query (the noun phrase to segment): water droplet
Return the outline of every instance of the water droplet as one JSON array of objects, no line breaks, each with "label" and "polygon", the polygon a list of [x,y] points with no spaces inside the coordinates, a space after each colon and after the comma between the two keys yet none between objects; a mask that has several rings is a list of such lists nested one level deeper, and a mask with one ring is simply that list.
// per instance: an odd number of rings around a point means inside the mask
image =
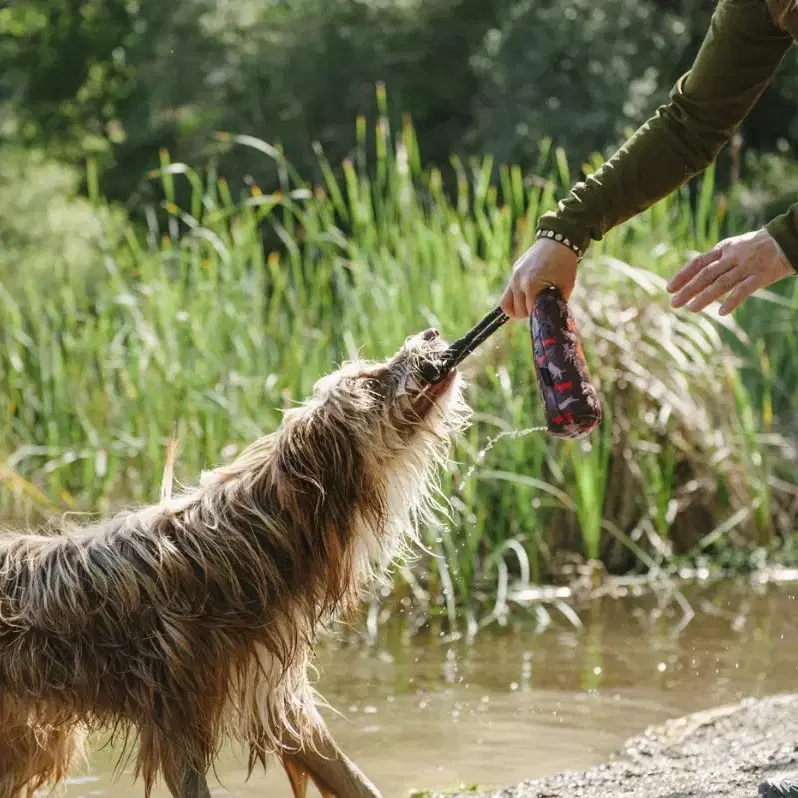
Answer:
[{"label": "water droplet", "polygon": [[477,454],[476,462],[469,468],[464,477],[458,486],[457,491],[461,493],[466,484],[479,466],[483,462],[487,452],[493,448],[497,442],[506,437],[510,437],[514,439],[526,436],[535,432],[544,432],[548,429],[544,426],[538,426],[517,430],[506,430],[489,439],[485,446]]}]

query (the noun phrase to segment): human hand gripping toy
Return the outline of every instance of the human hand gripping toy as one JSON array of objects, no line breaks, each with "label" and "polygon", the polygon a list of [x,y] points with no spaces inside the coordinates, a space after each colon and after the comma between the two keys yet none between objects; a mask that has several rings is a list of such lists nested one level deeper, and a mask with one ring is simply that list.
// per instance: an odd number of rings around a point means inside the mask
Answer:
[{"label": "human hand gripping toy", "polygon": [[[549,287],[537,294],[529,320],[529,326],[539,392],[543,404],[547,430],[556,437],[573,439],[585,437],[602,421],[602,410],[598,395],[592,383],[576,325],[565,298],[557,287]],[[424,374],[425,379],[433,383],[440,381],[482,343],[509,320],[509,316],[498,307],[461,338],[448,347],[438,359],[429,363]]]}]

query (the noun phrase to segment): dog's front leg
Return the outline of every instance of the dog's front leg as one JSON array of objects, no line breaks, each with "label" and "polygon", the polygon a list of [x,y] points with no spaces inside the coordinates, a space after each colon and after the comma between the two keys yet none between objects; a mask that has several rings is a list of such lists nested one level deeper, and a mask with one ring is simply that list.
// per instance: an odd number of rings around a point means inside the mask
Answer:
[{"label": "dog's front leg", "polygon": [[315,730],[312,746],[303,746],[299,751],[284,752],[281,757],[287,772],[289,768],[307,771],[323,798],[382,798],[376,787],[344,753],[335,742],[324,724],[320,723]]},{"label": "dog's front leg", "polygon": [[306,798],[309,775],[308,771],[297,761],[290,756],[282,756],[281,762],[288,777],[294,798]]},{"label": "dog's front leg", "polygon": [[188,757],[175,756],[169,763],[164,763],[163,768],[164,778],[168,788],[174,798],[211,798],[211,796],[205,775],[192,766],[191,761]]}]

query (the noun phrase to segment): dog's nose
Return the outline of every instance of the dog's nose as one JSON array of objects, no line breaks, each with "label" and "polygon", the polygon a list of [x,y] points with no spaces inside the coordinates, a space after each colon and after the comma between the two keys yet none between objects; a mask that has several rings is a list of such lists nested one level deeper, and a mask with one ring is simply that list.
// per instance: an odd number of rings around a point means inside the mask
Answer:
[{"label": "dog's nose", "polygon": [[422,335],[422,339],[426,341],[430,341],[440,336],[440,332],[436,329],[432,328],[425,331]]}]

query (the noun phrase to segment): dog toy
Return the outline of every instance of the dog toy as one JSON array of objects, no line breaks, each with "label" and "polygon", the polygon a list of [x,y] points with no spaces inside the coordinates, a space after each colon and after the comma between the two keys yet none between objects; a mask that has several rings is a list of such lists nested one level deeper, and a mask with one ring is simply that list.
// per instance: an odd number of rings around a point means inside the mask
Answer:
[{"label": "dog toy", "polygon": [[[560,438],[581,438],[590,433],[602,421],[602,410],[597,392],[592,383],[577,328],[567,303],[559,289],[552,286],[539,292],[528,320],[538,386],[549,433]],[[430,383],[438,383],[479,346],[505,324],[510,318],[499,308],[495,308],[467,333],[453,343],[436,360],[426,363],[421,375]]]}]

